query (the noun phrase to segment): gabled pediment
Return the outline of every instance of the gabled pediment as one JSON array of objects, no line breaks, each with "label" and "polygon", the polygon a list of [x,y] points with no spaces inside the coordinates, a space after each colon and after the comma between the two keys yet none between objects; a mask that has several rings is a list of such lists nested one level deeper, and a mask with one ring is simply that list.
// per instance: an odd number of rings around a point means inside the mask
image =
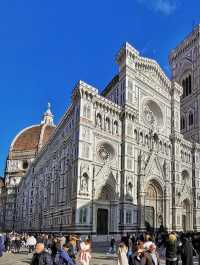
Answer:
[{"label": "gabled pediment", "polygon": [[166,87],[168,91],[169,90],[171,86],[171,82],[162,69],[158,63],[154,60],[139,56],[135,59],[135,69],[142,73],[143,74],[156,83],[159,83],[160,85]]},{"label": "gabled pediment", "polygon": [[150,176],[155,175],[161,177],[164,179],[164,173],[162,165],[161,165],[157,156],[155,152],[152,152],[151,156],[146,167],[145,171],[145,175],[147,176],[152,175]]}]

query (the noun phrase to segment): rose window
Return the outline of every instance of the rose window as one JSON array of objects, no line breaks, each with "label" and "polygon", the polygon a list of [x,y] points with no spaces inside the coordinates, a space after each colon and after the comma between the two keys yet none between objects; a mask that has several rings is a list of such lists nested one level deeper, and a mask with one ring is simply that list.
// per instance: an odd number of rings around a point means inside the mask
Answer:
[{"label": "rose window", "polygon": [[163,115],[160,107],[157,103],[152,100],[147,100],[143,106],[143,117],[146,124],[149,125],[155,129],[156,127],[161,128],[163,125]]},{"label": "rose window", "polygon": [[114,148],[108,143],[104,143],[100,144],[97,148],[97,153],[100,159],[100,160],[105,161],[112,160],[114,157]]}]

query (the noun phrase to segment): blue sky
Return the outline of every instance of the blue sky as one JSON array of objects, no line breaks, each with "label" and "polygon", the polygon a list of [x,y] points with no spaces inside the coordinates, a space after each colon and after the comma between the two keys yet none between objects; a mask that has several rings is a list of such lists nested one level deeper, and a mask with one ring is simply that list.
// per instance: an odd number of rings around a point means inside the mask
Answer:
[{"label": "blue sky", "polygon": [[29,125],[40,123],[41,117],[47,106],[47,102],[51,102],[56,124],[65,111],[70,99],[70,93],[76,82],[81,79],[102,90],[117,71],[117,66],[115,62],[115,55],[123,43],[127,41],[140,51],[142,55],[156,59],[161,65],[165,72],[170,75],[168,64],[168,54],[170,49],[174,47],[192,30],[192,26],[200,22],[200,2],[192,0],[188,1],[184,0],[88,0],[71,1],[67,0],[36,0],[32,1],[21,0],[0,1],[0,112],[1,116],[0,129],[0,175],[3,175],[5,161],[11,141],[20,130]]}]

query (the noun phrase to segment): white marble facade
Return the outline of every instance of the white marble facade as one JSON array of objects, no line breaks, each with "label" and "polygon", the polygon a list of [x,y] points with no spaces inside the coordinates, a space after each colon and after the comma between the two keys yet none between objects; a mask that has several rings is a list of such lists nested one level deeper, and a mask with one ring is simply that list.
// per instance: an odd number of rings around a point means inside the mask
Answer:
[{"label": "white marble facade", "polygon": [[[183,88],[179,85],[187,70],[196,79],[194,69],[190,64],[182,65],[185,59],[174,56],[179,47],[171,53],[170,61],[173,71],[173,81],[169,80],[156,61],[140,56],[139,52],[126,42],[117,55],[118,73],[100,95],[97,89],[81,81],[76,86],[73,90],[71,103],[50,140],[41,150],[18,186],[18,191],[16,201],[16,213],[14,226],[16,230],[53,231],[63,231],[97,235],[114,235],[140,230],[144,230],[146,226],[158,228],[162,225],[171,230],[200,230],[200,177],[199,164],[200,154],[199,135],[199,118],[195,116],[192,132],[198,136],[189,138],[197,141],[187,141],[187,136],[191,134],[190,127],[185,133],[180,131],[181,109],[187,117],[187,109],[198,111],[199,105],[199,96],[195,96],[200,87],[199,83],[192,83],[192,90],[188,105],[182,99]],[[195,57],[199,58],[199,45]],[[194,42],[191,49],[196,50]],[[200,60],[195,63],[199,66]]]}]

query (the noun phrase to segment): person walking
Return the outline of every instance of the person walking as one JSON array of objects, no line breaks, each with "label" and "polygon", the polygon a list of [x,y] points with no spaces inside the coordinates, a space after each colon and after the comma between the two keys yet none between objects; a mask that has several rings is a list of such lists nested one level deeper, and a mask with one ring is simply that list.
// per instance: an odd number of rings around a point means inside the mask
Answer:
[{"label": "person walking", "polygon": [[199,265],[200,265],[200,233],[196,233],[194,236],[194,245],[195,249],[197,252],[199,261]]},{"label": "person walking", "polygon": [[129,265],[128,263],[128,259],[127,255],[128,249],[124,242],[122,242],[119,244],[118,255],[117,265]]},{"label": "person walking", "polygon": [[59,248],[55,258],[54,264],[57,265],[75,265],[74,261],[72,259],[69,255],[68,253],[69,247],[69,242],[68,244],[64,244],[60,249]]},{"label": "person walking", "polygon": [[0,233],[0,257],[4,256],[3,255],[4,247],[4,238],[3,234]]},{"label": "person walking", "polygon": [[159,265],[160,263],[160,259],[157,251],[156,250],[156,246],[153,242],[150,246],[149,244],[148,250],[144,253],[144,259],[142,265]]},{"label": "person walking", "polygon": [[110,253],[113,254],[116,252],[116,242],[114,238],[115,237],[112,237],[110,243]]},{"label": "person walking", "polygon": [[77,264],[80,265],[89,265],[91,258],[91,241],[88,239],[84,240],[84,241],[80,243],[80,249],[77,256]]},{"label": "person walking", "polygon": [[28,248],[28,253],[32,253],[35,247],[37,242],[35,237],[33,236],[29,236],[27,240],[26,244]]},{"label": "person walking", "polygon": [[134,253],[132,255],[130,260],[129,261],[129,265],[141,265],[145,264],[144,251],[144,249],[142,249],[137,245],[134,250]]},{"label": "person walking", "polygon": [[49,253],[45,251],[45,247],[43,243],[37,243],[36,246],[35,250],[35,254],[34,254],[30,265],[53,265],[53,261],[50,254]]},{"label": "person walking", "polygon": [[168,236],[168,237],[166,241],[166,265],[176,265],[177,263],[177,239],[175,234],[174,233],[170,233]]},{"label": "person walking", "polygon": [[182,265],[191,265],[195,264],[193,262],[193,247],[190,236],[186,237],[184,234],[182,238],[182,242],[181,255]]}]

